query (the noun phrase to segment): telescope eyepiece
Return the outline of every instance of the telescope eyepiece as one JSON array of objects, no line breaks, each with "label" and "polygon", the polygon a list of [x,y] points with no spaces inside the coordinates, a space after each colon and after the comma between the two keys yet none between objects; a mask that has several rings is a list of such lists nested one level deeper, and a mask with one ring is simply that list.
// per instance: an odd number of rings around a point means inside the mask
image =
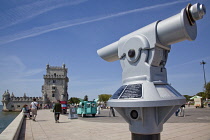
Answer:
[{"label": "telescope eyepiece", "polygon": [[187,8],[187,12],[188,12],[190,16],[189,17],[190,19],[189,20],[193,22],[194,22],[203,18],[203,17],[206,13],[206,9],[204,5],[199,3],[197,3],[193,5],[189,4]]}]

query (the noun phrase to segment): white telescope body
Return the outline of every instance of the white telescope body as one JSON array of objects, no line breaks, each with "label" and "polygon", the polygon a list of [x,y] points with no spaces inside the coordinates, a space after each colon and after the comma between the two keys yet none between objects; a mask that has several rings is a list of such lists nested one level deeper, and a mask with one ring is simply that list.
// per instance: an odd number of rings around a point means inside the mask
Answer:
[{"label": "white telescope body", "polygon": [[[182,9],[182,11],[178,14],[168,18],[162,21],[154,22],[157,23],[155,31],[157,32],[157,37],[162,45],[168,46],[169,45],[186,40],[191,40],[189,41],[195,40],[195,39],[197,35],[197,27],[195,21],[201,19],[205,15],[206,11],[205,6],[202,4],[197,3],[190,7],[190,10],[188,10],[189,14],[190,14],[195,18],[191,19],[189,18],[187,14],[187,8]],[[119,60],[118,53],[118,47],[121,47],[118,45],[118,41],[115,42],[98,50],[97,52],[100,57],[109,62],[113,62],[114,61]],[[143,34],[147,32],[147,31],[143,29],[148,27],[144,27],[134,32],[123,37],[121,38],[128,38],[128,37],[137,33]],[[190,22],[190,20],[194,20],[194,25],[192,26]]]},{"label": "white telescope body", "polygon": [[122,37],[117,41],[105,47],[98,50],[97,52],[100,57],[109,62],[120,60],[121,66],[123,71],[122,74],[122,81],[123,85],[118,89],[108,101],[108,105],[115,108],[129,124],[129,128],[132,134],[140,134],[144,135],[155,134],[160,134],[163,128],[163,125],[180,106],[186,103],[186,99],[167,82],[167,74],[165,66],[170,49],[172,44],[186,40],[190,40],[191,41],[196,39],[197,31],[197,26],[195,21],[203,18],[206,12],[204,5],[198,3],[193,5],[189,4],[186,8],[182,9],[180,13],[161,21],[157,21],[131,33]]}]

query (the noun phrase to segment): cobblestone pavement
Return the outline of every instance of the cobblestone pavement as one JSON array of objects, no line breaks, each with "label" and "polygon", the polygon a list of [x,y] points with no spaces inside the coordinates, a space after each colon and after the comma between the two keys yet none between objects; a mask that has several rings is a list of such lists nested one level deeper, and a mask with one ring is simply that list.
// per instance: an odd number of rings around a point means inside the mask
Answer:
[{"label": "cobblestone pavement", "polygon": [[186,107],[185,112],[185,117],[177,117],[174,115],[166,122],[169,123],[210,123],[210,108],[196,108],[192,106],[189,108],[190,107]]},{"label": "cobblestone pavement", "polygon": [[[129,126],[117,112],[115,117],[109,117],[109,110],[106,109],[101,111],[101,114],[94,117],[88,116],[84,118],[80,117],[77,119],[68,119],[68,115],[60,115],[60,123],[55,123],[53,113],[48,110],[38,110],[38,114],[36,122],[26,119],[23,124],[20,135],[19,140],[80,140],[131,140],[131,134],[129,130]],[[191,107],[185,109],[185,113],[186,117],[175,117],[174,115],[165,123],[163,128],[163,132],[161,132],[161,140],[184,140],[188,139],[189,140],[193,139],[206,140],[210,140],[210,108],[195,108]]]},{"label": "cobblestone pavement", "polygon": [[[192,106],[190,107],[186,107],[185,111],[185,117],[179,116],[181,117],[178,117],[174,115],[166,122],[169,123],[205,123],[209,122],[210,124],[210,108],[195,108]],[[89,116],[88,116],[84,118],[80,117],[79,119],[86,121],[98,122],[107,123],[121,123],[125,122],[123,118],[116,112],[116,117],[109,117],[109,110],[107,109],[103,110],[102,110],[100,115],[95,117]]]}]

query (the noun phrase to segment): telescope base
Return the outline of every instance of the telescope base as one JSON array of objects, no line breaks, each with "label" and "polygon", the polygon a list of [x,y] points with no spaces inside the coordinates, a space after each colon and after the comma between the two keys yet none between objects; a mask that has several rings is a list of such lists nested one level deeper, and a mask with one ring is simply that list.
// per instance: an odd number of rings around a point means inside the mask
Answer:
[{"label": "telescope base", "polygon": [[160,133],[158,134],[145,135],[139,134],[131,133],[131,140],[160,140]]}]

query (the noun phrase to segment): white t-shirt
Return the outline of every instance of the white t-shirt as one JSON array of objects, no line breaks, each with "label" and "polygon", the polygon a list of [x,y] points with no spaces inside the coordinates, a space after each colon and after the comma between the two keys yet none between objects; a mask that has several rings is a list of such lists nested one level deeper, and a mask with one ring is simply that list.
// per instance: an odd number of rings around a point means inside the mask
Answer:
[{"label": "white t-shirt", "polygon": [[36,102],[32,102],[31,104],[31,108],[37,109],[38,105],[37,107],[38,103]]}]

